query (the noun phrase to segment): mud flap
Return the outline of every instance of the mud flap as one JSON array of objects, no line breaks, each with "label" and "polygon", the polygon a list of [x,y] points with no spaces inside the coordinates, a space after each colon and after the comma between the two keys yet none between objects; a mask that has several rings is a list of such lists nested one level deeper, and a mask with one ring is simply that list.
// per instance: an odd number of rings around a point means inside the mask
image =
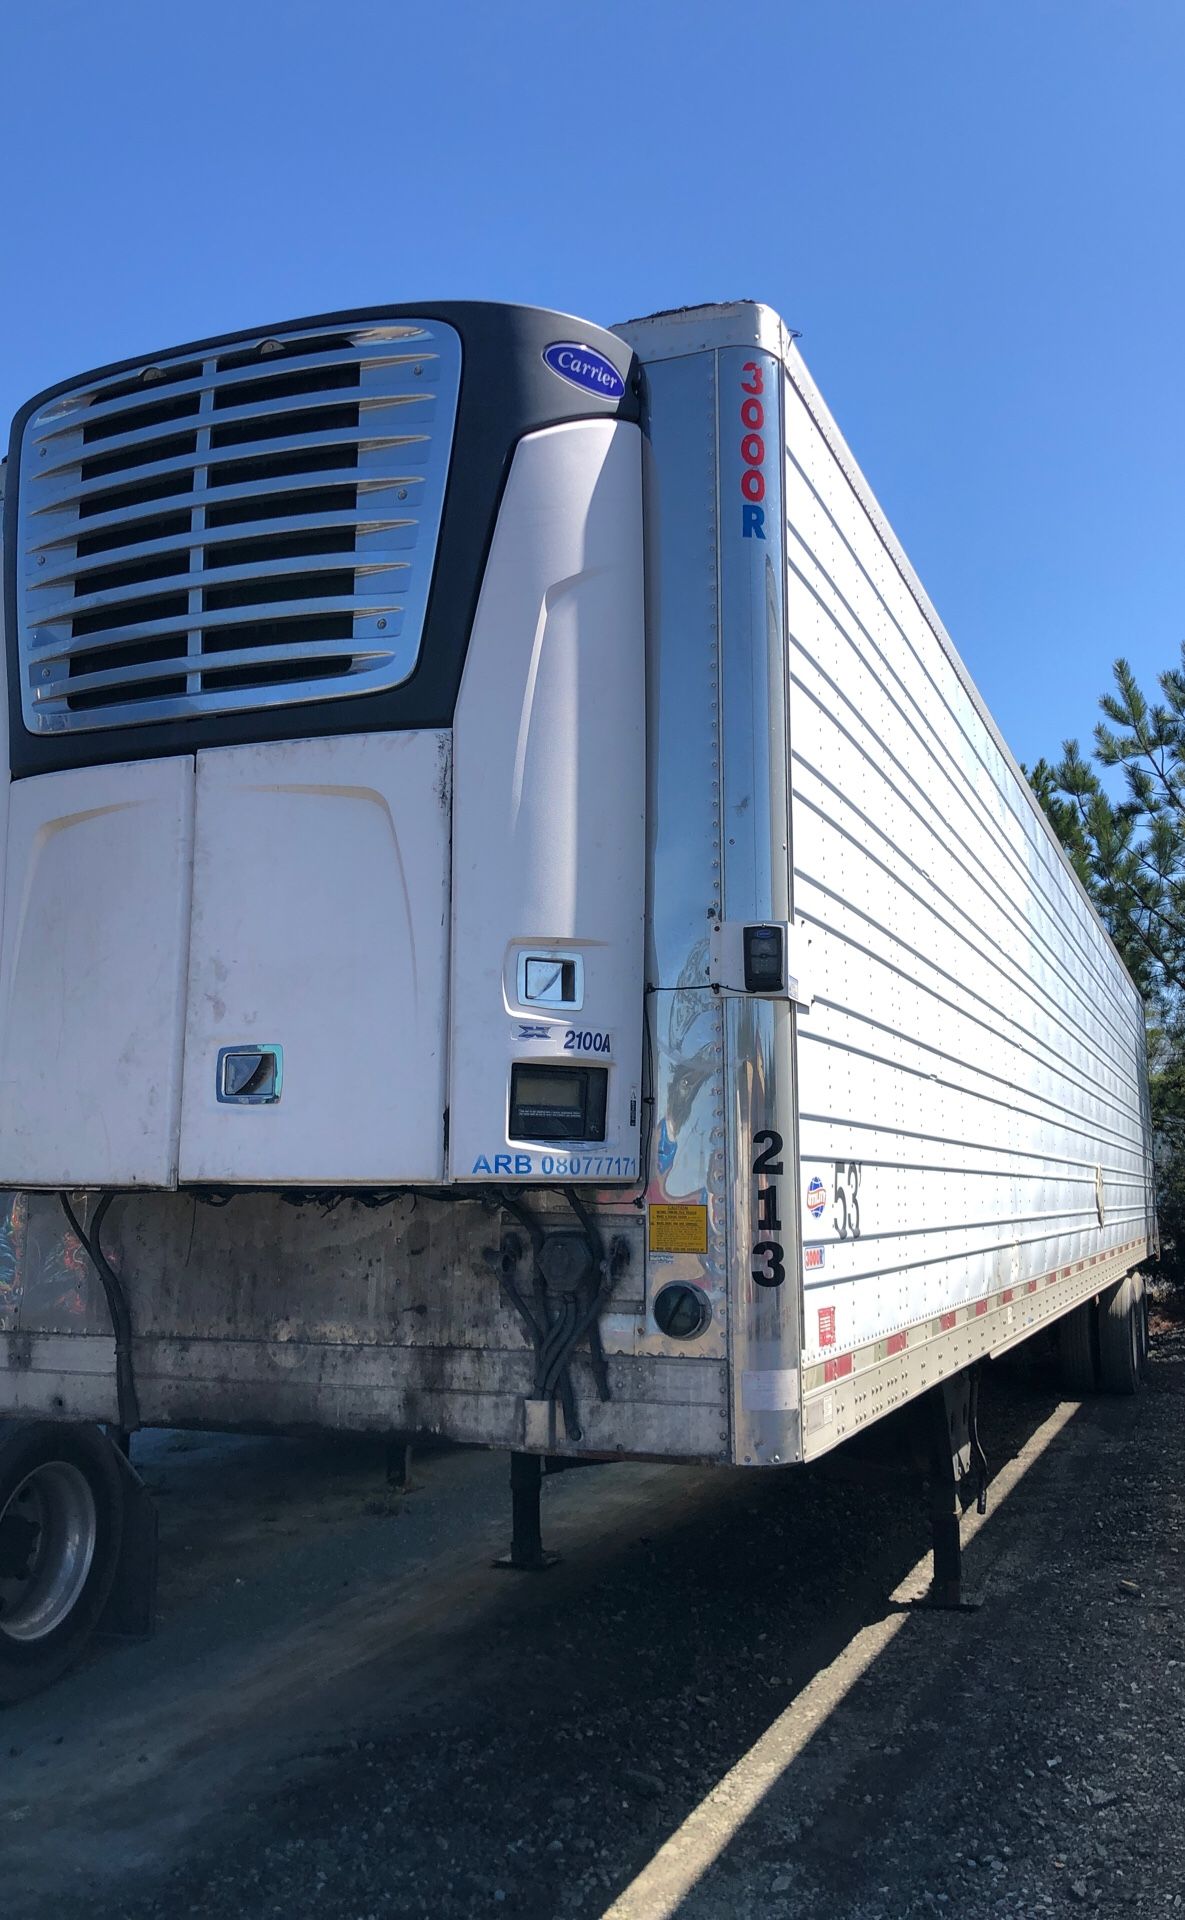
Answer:
[{"label": "mud flap", "polygon": [[95,1630],[95,1638],[110,1642],[135,1642],[152,1638],[156,1624],[158,1552],[158,1514],[150,1493],[123,1452],[113,1442],[112,1451],[118,1462],[123,1482],[123,1522],[120,1554],[113,1586]]}]

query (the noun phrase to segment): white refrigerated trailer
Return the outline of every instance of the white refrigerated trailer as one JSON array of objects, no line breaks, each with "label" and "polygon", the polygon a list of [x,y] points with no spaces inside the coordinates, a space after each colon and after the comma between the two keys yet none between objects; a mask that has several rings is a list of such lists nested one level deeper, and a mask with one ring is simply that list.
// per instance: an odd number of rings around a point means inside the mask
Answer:
[{"label": "white refrigerated trailer", "polygon": [[[535,308],[434,304],[333,315],[203,342],[109,367],[38,396],[16,418],[4,501],[9,779],[1,788],[0,1181],[8,1197],[0,1261],[0,1698],[49,1678],[93,1629],[144,1516],[137,1480],[108,1437],[145,1425],[426,1434],[513,1451],[518,1562],[538,1561],[538,1461],[631,1456],[773,1467],[816,1457],[911,1399],[936,1406],[948,1456],[968,1460],[971,1368],[1059,1319],[1075,1384],[1136,1385],[1142,1336],[1139,1269],[1156,1247],[1141,1000],[778,318],[757,304],[689,309],[606,330]],[[935,1552],[945,1596],[957,1586],[957,1524],[943,1492]]]}]

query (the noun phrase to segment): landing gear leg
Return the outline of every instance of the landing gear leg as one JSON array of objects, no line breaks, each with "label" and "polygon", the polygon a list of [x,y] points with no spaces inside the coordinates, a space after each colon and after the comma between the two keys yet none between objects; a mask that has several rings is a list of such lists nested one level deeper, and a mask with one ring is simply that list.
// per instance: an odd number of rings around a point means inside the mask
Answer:
[{"label": "landing gear leg", "polygon": [[949,1461],[941,1464],[936,1457],[931,1468],[930,1495],[933,1570],[928,1604],[939,1609],[958,1609],[962,1603],[962,1575],[960,1522],[961,1516],[956,1485]]},{"label": "landing gear leg", "polygon": [[540,1505],[543,1469],[543,1458],[539,1455],[514,1451],[510,1457],[510,1475],[512,1514],[512,1540],[509,1554],[494,1563],[501,1570],[542,1571],[556,1564],[560,1556],[544,1550],[542,1543]]},{"label": "landing gear leg", "polygon": [[968,1610],[962,1587],[961,1517],[966,1496],[975,1496],[980,1512],[986,1511],[987,1464],[979,1440],[977,1420],[977,1381],[974,1374],[966,1371],[930,1390],[923,1403],[929,1448],[928,1472],[933,1563],[933,1577],[925,1605],[938,1610]]},{"label": "landing gear leg", "polygon": [[412,1489],[413,1445],[398,1437],[388,1442],[386,1454],[386,1483],[392,1491],[406,1493]]}]

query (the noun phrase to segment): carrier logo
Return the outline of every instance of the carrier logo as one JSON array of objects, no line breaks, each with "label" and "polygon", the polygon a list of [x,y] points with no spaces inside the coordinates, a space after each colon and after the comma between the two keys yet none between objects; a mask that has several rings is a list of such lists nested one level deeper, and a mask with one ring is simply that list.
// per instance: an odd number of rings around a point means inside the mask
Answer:
[{"label": "carrier logo", "polygon": [[598,352],[582,344],[573,342],[556,342],[545,348],[542,356],[548,367],[560,377],[577,387],[607,399],[616,400],[624,395],[626,382],[610,361]]}]

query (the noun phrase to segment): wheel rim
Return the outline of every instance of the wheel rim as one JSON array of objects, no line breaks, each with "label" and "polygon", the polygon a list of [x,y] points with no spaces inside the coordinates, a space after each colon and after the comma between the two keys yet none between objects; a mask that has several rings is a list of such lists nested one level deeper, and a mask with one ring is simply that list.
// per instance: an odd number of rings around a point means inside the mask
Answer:
[{"label": "wheel rim", "polygon": [[50,1460],[33,1469],[15,1489],[0,1514],[0,1636],[21,1643],[36,1642],[54,1631],[70,1614],[82,1593],[94,1558],[98,1522],[94,1494],[84,1474],[72,1463]]}]

